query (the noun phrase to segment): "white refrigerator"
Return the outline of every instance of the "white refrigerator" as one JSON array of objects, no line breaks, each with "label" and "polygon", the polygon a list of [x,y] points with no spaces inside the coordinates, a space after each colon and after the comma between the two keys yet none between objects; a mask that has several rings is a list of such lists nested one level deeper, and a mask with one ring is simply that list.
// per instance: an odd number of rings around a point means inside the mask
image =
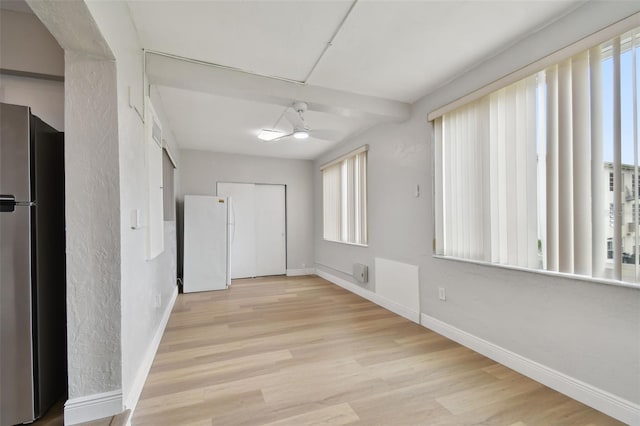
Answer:
[{"label": "white refrigerator", "polygon": [[231,283],[230,264],[230,249],[232,220],[231,209],[231,200],[227,197],[186,195],[184,202],[184,240],[183,263],[184,267],[183,280],[183,289],[185,293],[227,289]]}]

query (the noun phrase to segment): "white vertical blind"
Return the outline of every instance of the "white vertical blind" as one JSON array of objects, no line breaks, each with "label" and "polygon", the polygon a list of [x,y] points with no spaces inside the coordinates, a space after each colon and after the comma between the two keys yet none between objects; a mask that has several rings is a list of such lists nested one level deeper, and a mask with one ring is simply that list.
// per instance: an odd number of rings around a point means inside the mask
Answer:
[{"label": "white vertical blind", "polygon": [[340,182],[341,172],[341,164],[336,164],[327,168],[322,171],[323,181],[323,220],[324,238],[328,240],[332,240],[336,241],[340,239],[341,231],[341,211],[340,207],[342,198],[341,193],[341,186]]},{"label": "white vertical blind", "polygon": [[598,46],[589,50],[590,99],[591,117],[591,181],[592,225],[592,277],[605,277],[605,260],[607,255],[606,238],[606,232],[608,221],[608,203],[605,198],[605,191],[608,191],[608,184],[605,184],[605,174],[604,170],[603,139],[603,112],[602,79],[602,47]]},{"label": "white vertical blind", "polygon": [[435,136],[434,157],[434,218],[435,222],[434,231],[434,252],[439,255],[444,255],[444,230],[443,201],[443,188],[445,188],[442,163],[443,165],[442,124],[442,118],[438,117],[434,122],[434,132]]},{"label": "white vertical blind", "polygon": [[357,190],[356,197],[356,204],[359,208],[356,212],[357,223],[356,224],[356,237],[355,242],[359,244],[368,244],[368,240],[367,207],[367,150],[356,155],[356,176],[357,180],[356,185]]},{"label": "white vertical blind", "polygon": [[613,198],[614,222],[613,245],[613,278],[620,281],[622,277],[622,237],[621,232],[623,224],[622,221],[622,207],[621,198],[622,188],[621,145],[621,116],[620,77],[621,73],[620,66],[620,38],[618,37],[613,40],[613,110],[613,136],[614,190]]},{"label": "white vertical blind", "polygon": [[558,138],[557,127],[558,113],[557,109],[558,101],[557,78],[557,66],[553,66],[546,70],[547,103],[546,108],[546,150],[547,154],[546,163],[546,201],[547,205],[546,218],[546,239],[547,269],[553,271],[559,271],[559,249],[558,236],[559,218],[558,209],[559,205],[558,198]]},{"label": "white vertical blind", "polygon": [[[485,248],[490,248],[490,235],[484,232],[490,228],[488,207],[489,199],[484,196],[484,188],[489,187],[488,175],[485,171],[484,163],[488,155],[488,126],[480,124],[487,114],[488,104],[484,99],[452,112],[437,122],[436,126],[438,138],[437,145],[444,159],[437,168],[436,181],[442,183],[442,190],[437,190],[437,196],[446,207],[447,214],[437,213],[436,220],[440,222],[437,226],[436,239],[436,250],[448,255],[479,260],[489,260],[487,256],[489,252]],[[468,191],[458,190],[462,188],[474,188]],[[445,244],[439,245],[438,239],[443,240]]]},{"label": "white vertical blind", "polygon": [[491,193],[493,175],[490,161],[492,157],[492,144],[488,143],[490,128],[490,106],[489,97],[480,100],[481,104],[478,115],[478,124],[477,129],[479,135],[483,135],[480,143],[481,149],[478,153],[478,161],[476,162],[481,168],[482,179],[477,179],[477,192],[481,198],[483,205],[482,211],[476,213],[480,220],[478,228],[482,227],[483,231],[482,238],[483,243],[481,248],[483,255],[483,260],[488,261],[492,261],[493,246],[492,235],[491,231],[492,227],[492,217],[491,212],[493,208]]},{"label": "white vertical blind", "polygon": [[442,155],[440,163],[436,170],[436,182],[442,181],[442,191],[437,190],[437,196],[445,210],[436,214],[438,232],[435,237],[444,239],[444,245],[436,244],[436,249],[446,255],[537,268],[537,216],[536,212],[537,188],[535,135],[536,80],[534,76],[480,100],[446,114],[436,123],[437,149]]},{"label": "white vertical blind", "polygon": [[537,140],[537,121],[536,117],[537,109],[537,74],[525,81],[526,107],[522,114],[526,116],[525,129],[526,141],[522,141],[522,149],[526,152],[524,153],[526,170],[522,172],[526,175],[526,219],[523,224],[523,228],[526,228],[526,247],[527,253],[526,260],[528,268],[535,268],[540,267],[540,259],[538,247],[538,213],[537,205],[538,201],[537,150],[536,144]]},{"label": "white vertical blind", "polygon": [[343,157],[321,168],[323,183],[323,222],[324,226],[323,235],[326,240],[358,244],[367,244],[367,190],[366,186],[367,166],[367,152],[365,148]]},{"label": "white vertical blind", "polygon": [[574,273],[581,275],[589,275],[592,271],[591,260],[592,256],[591,223],[591,154],[590,109],[589,105],[590,99],[588,74],[589,70],[589,57],[588,52],[584,52],[572,58],[571,66],[572,94],[572,120],[571,124],[573,131],[573,196],[574,226],[573,230],[574,240]]},{"label": "white vertical blind", "polygon": [[559,220],[558,224],[559,258],[559,268],[560,272],[574,273],[573,206],[573,156],[571,119],[572,115],[571,90],[571,60],[566,60],[558,65],[558,74],[557,85],[558,93],[557,104],[558,117],[557,121],[558,147],[558,210]]},{"label": "white vertical blind", "polygon": [[[435,181],[435,252],[439,254],[530,268],[544,268],[554,271],[638,281],[640,272],[639,246],[639,176],[640,148],[638,144],[638,90],[637,41],[639,29],[571,57],[537,74],[495,91],[482,98],[450,111],[437,118],[434,127]],[[632,219],[624,220],[624,210],[635,212]],[[609,172],[614,179],[609,191]],[[609,221],[609,205],[613,215]]]},{"label": "white vertical blind", "polygon": [[490,95],[490,138],[491,152],[498,154],[491,157],[490,169],[492,186],[490,195],[492,202],[490,214],[497,226],[492,226],[492,243],[499,244],[499,256],[493,256],[500,263],[534,268],[538,265],[537,246],[537,208],[536,137],[535,113],[536,109],[536,76],[532,76]]},{"label": "white vertical blind", "polygon": [[[547,242],[548,268],[563,272],[587,275],[592,274],[592,195],[591,174],[592,166],[591,119],[589,71],[589,52],[584,52],[546,70],[547,97]],[[598,168],[602,170],[602,161]],[[596,180],[597,184],[601,184],[601,180]],[[602,239],[598,244],[605,244]],[[600,144],[600,158],[602,157]]]}]

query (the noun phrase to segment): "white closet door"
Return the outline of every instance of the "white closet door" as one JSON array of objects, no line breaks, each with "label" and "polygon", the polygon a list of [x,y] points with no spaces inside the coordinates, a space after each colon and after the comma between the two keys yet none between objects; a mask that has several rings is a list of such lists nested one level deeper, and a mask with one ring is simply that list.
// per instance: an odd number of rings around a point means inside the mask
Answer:
[{"label": "white closet door", "polygon": [[285,185],[265,185],[257,184],[255,188],[256,248],[256,276],[281,275],[286,273],[285,202]]},{"label": "white closet door", "polygon": [[256,258],[255,195],[255,184],[228,183],[218,183],[217,190],[219,196],[227,196],[231,197],[231,211],[230,218],[232,225],[230,230],[231,236],[231,279],[253,277],[257,276],[256,269]]},{"label": "white closet door", "polygon": [[286,227],[285,204],[285,185],[230,183],[219,182],[217,186],[218,195],[231,197],[231,279],[261,276],[286,274]]}]

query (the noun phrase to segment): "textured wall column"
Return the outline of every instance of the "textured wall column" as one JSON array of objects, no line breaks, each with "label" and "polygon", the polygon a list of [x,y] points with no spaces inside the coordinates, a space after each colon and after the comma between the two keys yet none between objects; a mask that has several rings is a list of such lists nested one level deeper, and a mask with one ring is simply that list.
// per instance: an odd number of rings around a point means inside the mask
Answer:
[{"label": "textured wall column", "polygon": [[67,258],[67,275],[69,399],[112,391],[121,390],[121,304],[119,167],[116,70],[116,62],[66,50],[65,55],[65,136]]}]

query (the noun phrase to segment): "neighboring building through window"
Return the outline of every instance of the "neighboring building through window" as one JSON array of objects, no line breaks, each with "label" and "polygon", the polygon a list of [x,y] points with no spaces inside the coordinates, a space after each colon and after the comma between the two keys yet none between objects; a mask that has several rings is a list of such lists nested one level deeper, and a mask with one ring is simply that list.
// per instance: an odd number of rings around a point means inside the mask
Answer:
[{"label": "neighboring building through window", "polygon": [[323,191],[323,236],[325,240],[353,244],[366,245],[368,240],[367,229],[367,151],[368,147],[364,146],[321,167]]},{"label": "neighboring building through window", "polygon": [[611,193],[614,189],[614,176],[613,172],[610,172],[609,175],[609,191],[611,191]]}]

